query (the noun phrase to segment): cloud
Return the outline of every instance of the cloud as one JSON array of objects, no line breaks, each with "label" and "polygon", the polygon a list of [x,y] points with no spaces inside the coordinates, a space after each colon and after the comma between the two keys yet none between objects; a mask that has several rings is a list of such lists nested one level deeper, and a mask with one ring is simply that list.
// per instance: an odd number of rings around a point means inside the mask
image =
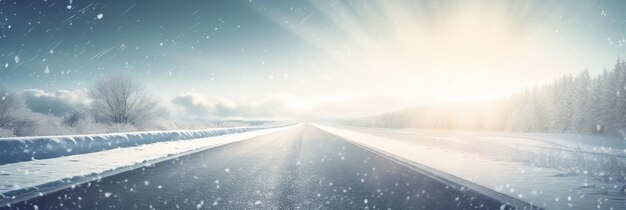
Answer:
[{"label": "cloud", "polygon": [[[316,119],[366,116],[396,110],[408,107],[398,97],[355,93],[342,93],[336,92],[333,96],[305,97],[286,93],[271,95],[255,100],[236,102],[226,98],[211,97],[198,93],[184,93],[172,98],[164,98],[161,104],[168,116],[189,119],[233,118],[274,119]],[[34,112],[61,116],[69,112],[88,109],[91,101],[85,89],[73,90],[59,90],[52,92],[48,92],[38,89],[28,89],[20,92],[28,107]]]},{"label": "cloud", "polygon": [[183,110],[187,115],[204,116],[228,116],[234,105],[231,101],[225,99],[217,98],[213,98],[207,97],[203,95],[194,93],[186,93],[176,97],[171,100],[172,104]]},{"label": "cloud", "polygon": [[87,109],[90,102],[90,99],[85,90],[58,90],[54,92],[48,92],[38,89],[27,89],[20,92],[28,107],[30,109],[34,112],[48,114],[52,114],[58,116],[60,116],[66,113],[76,110],[82,110]]},{"label": "cloud", "polygon": [[323,118],[333,118],[356,117],[368,116],[393,111],[395,111],[414,106],[409,102],[407,102],[398,97],[386,95],[374,94],[370,95],[364,95],[346,99],[324,100],[312,108],[309,112],[309,118],[314,118],[318,117]]},{"label": "cloud", "polygon": [[174,105],[174,109],[177,110],[187,117],[234,117],[257,118],[288,118],[297,116],[298,113],[297,106],[292,102],[293,98],[287,95],[279,95],[268,97],[259,101],[238,104],[230,100],[223,98],[208,97],[201,94],[193,93],[186,93],[173,98],[170,102]]},{"label": "cloud", "polygon": [[305,98],[296,96],[291,94],[280,94],[268,96],[260,100],[252,101],[247,101],[243,103],[236,103],[230,100],[222,98],[208,97],[202,94],[194,93],[186,93],[175,97],[170,101],[173,105],[172,110],[179,115],[188,118],[216,118],[220,117],[233,118],[263,118],[286,119],[316,119],[340,117],[357,117],[397,110],[406,107],[401,101],[389,96],[372,95],[347,97],[340,99],[333,97]]}]

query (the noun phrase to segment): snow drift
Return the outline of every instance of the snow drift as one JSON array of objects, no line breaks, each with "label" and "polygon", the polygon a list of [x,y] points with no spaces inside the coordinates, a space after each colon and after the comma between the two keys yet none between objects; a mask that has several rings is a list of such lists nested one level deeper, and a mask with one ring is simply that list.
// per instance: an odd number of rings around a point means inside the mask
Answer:
[{"label": "snow drift", "polygon": [[153,131],[88,135],[45,136],[31,137],[22,137],[0,138],[0,164],[12,163],[37,159],[45,159],[80,154],[95,152],[117,148],[131,147],[146,144],[169,141],[183,140],[238,133],[253,131],[263,129],[282,127],[288,125],[277,125],[273,126],[240,127],[232,128],[222,128],[202,130],[168,131]]}]

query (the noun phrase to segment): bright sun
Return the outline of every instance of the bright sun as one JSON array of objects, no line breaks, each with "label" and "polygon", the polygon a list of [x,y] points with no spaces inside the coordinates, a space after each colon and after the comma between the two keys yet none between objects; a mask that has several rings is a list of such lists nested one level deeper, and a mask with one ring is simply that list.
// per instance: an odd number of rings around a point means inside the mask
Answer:
[{"label": "bright sun", "polygon": [[[380,1],[382,10],[378,11],[365,6],[357,8],[339,4],[318,4],[321,15],[330,20],[334,20],[334,26],[309,24],[295,26],[290,23],[298,20],[285,21],[286,15],[273,17],[275,21],[331,56],[334,62],[326,65],[330,72],[352,72],[347,75],[359,75],[358,81],[343,81],[362,90],[367,88],[423,103],[425,98],[431,98],[435,101],[456,101],[499,97],[519,90],[525,78],[517,77],[539,64],[538,59],[542,43],[531,43],[527,32],[520,32],[517,23],[511,20],[502,4],[485,9],[469,3],[435,13],[423,12],[428,9],[413,5],[409,2],[398,2]],[[329,33],[329,28],[340,33]],[[362,81],[368,81],[365,86]]]},{"label": "bright sun", "polygon": [[[419,24],[412,20],[404,20],[406,25],[414,26],[395,29],[393,38],[387,42],[371,42],[372,46],[366,48],[375,50],[363,52],[362,57],[357,57],[356,60],[367,61],[367,66],[376,70],[381,69],[396,72],[406,78],[412,78],[415,82],[398,89],[404,97],[410,97],[418,89],[428,89],[431,96],[443,100],[457,101],[461,100],[491,98],[506,94],[505,92],[495,90],[483,80],[491,80],[493,75],[511,68],[512,63],[522,68],[520,61],[526,60],[527,55],[522,49],[519,41],[514,33],[504,24],[496,19],[470,14],[464,14],[447,19],[436,25],[425,30],[423,26],[415,27]],[[439,84],[432,84],[428,82],[435,82]]]}]

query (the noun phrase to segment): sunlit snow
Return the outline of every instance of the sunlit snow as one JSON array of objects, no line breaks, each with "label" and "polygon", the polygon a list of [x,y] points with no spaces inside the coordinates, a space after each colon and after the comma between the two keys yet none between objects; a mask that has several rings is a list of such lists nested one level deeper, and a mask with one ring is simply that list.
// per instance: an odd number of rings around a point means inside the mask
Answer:
[{"label": "sunlit snow", "polygon": [[[624,185],[619,182],[611,182],[593,178],[583,173],[571,173],[555,168],[543,167],[516,159],[505,159],[492,155],[502,147],[513,148],[532,157],[542,153],[532,153],[533,148],[546,146],[549,138],[558,143],[557,133],[547,136],[526,134],[526,138],[501,137],[502,133],[490,134],[476,132],[468,134],[450,131],[437,131],[431,132],[389,129],[380,129],[371,131],[367,134],[362,131],[367,129],[351,128],[360,132],[320,125],[316,125],[324,130],[344,138],[354,143],[423,165],[419,167],[444,177],[458,177],[462,179],[454,181],[475,183],[543,208],[560,209],[575,207],[579,209],[593,209],[609,207],[624,207],[626,200],[623,196]],[[582,151],[593,151],[603,147],[594,147],[588,146]],[[404,138],[399,138],[399,134],[405,134]],[[459,149],[459,145],[467,150]],[[620,149],[616,152],[622,153]],[[509,152],[514,150],[505,150]],[[565,200],[559,198],[565,197]]]}]

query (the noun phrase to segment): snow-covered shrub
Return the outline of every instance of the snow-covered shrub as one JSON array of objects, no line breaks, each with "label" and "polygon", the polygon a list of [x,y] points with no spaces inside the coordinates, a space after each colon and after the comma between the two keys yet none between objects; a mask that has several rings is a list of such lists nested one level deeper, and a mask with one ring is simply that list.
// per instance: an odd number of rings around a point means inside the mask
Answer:
[{"label": "snow-covered shrub", "polygon": [[594,153],[586,152],[579,148],[572,150],[567,150],[555,148],[538,149],[530,150],[523,150],[518,148],[510,151],[509,156],[511,160],[525,163],[540,167],[559,169],[564,172],[564,175],[580,174],[587,175],[605,181],[617,181],[622,182],[626,181],[626,157],[608,153]]},{"label": "snow-covered shrub", "polygon": [[73,132],[61,123],[61,119],[52,115],[43,114],[39,113],[35,113],[28,109],[24,101],[17,93],[11,92],[6,88],[0,87],[0,112],[0,136],[8,137],[9,136],[25,136],[48,135],[54,135],[69,134]]},{"label": "snow-covered shrub", "polygon": [[0,138],[5,137],[14,137],[15,135],[14,136],[14,131],[11,129],[0,128]]},{"label": "snow-covered shrub", "polygon": [[[91,114],[83,114],[79,116],[72,116],[78,119],[76,119],[75,120],[70,127],[73,132],[72,134],[84,134],[105,133],[110,132],[109,126],[101,123],[97,123],[94,119]],[[69,120],[70,119],[66,120],[71,122],[71,121],[75,119]]]},{"label": "snow-covered shrub", "polygon": [[9,126],[15,130],[15,136],[29,136],[52,135],[58,135],[69,134],[73,133],[71,129],[63,125],[61,119],[52,115],[31,112],[30,110],[24,110],[17,113],[14,122]]},{"label": "snow-covered shrub", "polygon": [[16,93],[9,91],[5,86],[0,86],[0,128],[7,129],[13,122],[16,118],[16,112],[24,110],[26,106],[23,100]]},{"label": "snow-covered shrub", "polygon": [[76,126],[78,122],[82,120],[87,117],[88,114],[84,114],[86,113],[79,111],[75,111],[65,115],[63,118],[63,124],[67,126],[72,127]]}]

